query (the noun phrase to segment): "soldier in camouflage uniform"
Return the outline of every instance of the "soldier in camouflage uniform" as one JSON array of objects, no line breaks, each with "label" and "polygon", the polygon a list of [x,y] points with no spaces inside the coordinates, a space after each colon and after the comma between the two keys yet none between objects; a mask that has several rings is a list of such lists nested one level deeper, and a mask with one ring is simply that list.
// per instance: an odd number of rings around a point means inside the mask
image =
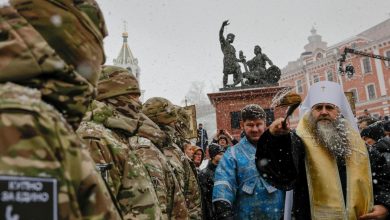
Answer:
[{"label": "soldier in camouflage uniform", "polygon": [[144,104],[142,111],[163,130],[167,138],[167,142],[164,144],[163,149],[164,154],[168,159],[170,164],[173,168],[182,190],[186,199],[186,203],[189,213],[190,219],[201,219],[202,217],[200,191],[197,179],[189,161],[182,150],[183,143],[180,142],[178,137],[174,128],[178,118],[175,106],[167,99],[159,97],[149,98]]},{"label": "soldier in camouflage uniform", "polygon": [[[0,219],[72,219],[121,219],[89,154],[73,129],[77,127],[94,93],[94,88],[104,56],[102,41],[106,33],[103,17],[96,3],[91,0],[74,2],[62,0],[51,1],[29,0],[12,0],[11,6],[0,7],[0,155],[0,184],[2,192],[13,196],[0,198]],[[52,22],[54,16],[60,16],[61,22]],[[47,202],[44,207],[38,201]],[[38,187],[31,190],[32,185]]]},{"label": "soldier in camouflage uniform", "polygon": [[[128,140],[132,149],[134,149],[139,159],[143,162],[147,169],[154,185],[163,215],[163,219],[188,219],[188,216],[183,193],[180,188],[173,172],[169,166],[166,158],[157,146],[161,146],[166,140],[165,134],[151,120],[141,113],[141,104],[139,100],[140,93],[139,84],[134,76],[124,72],[122,68],[111,66],[103,67],[102,80],[99,82],[98,89],[99,94],[97,99],[114,109],[121,118],[116,128],[109,127],[124,139]],[[123,79],[125,73],[126,80]]]},{"label": "soldier in camouflage uniform", "polygon": [[[202,202],[200,186],[198,179],[198,175],[197,172],[196,167],[192,160],[187,159],[192,171],[188,177],[188,183],[187,199],[187,205],[190,211],[190,215],[191,219],[201,219],[202,213]],[[190,132],[190,117],[184,108],[179,106],[175,106],[177,114],[177,120],[174,126],[175,130],[174,141],[181,149],[184,153],[184,146],[192,143],[185,137],[188,137]]]},{"label": "soldier in camouflage uniform", "polygon": [[[129,145],[128,140],[122,136],[123,132],[131,131],[135,127],[133,121],[124,116],[113,108],[104,103],[94,100],[90,106],[90,110],[87,113],[77,132],[87,143],[88,148],[94,160],[102,170],[103,174],[107,174],[105,179],[114,200],[121,211],[124,219],[161,219],[162,215],[158,200],[150,177],[143,163],[139,160],[134,151]],[[110,94],[115,95],[140,94],[139,90],[133,86],[135,77],[125,69],[118,67],[104,66],[103,69],[102,79],[106,87],[110,82]],[[113,73],[106,73],[109,71]]]},{"label": "soldier in camouflage uniform", "polygon": [[177,137],[181,143],[188,142],[188,140],[186,139],[190,134],[190,116],[189,116],[184,108],[180,106],[175,105],[176,110],[177,114],[177,120],[175,124],[175,129],[177,132]]}]

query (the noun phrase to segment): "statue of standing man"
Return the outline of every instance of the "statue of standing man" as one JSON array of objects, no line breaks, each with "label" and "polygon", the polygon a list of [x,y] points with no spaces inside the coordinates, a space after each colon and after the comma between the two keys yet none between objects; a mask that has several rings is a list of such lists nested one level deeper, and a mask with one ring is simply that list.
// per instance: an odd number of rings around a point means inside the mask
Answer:
[{"label": "statue of standing man", "polygon": [[228,20],[227,20],[222,23],[222,26],[219,33],[221,48],[221,49],[224,55],[223,65],[224,63],[223,72],[224,76],[223,77],[223,87],[227,87],[228,75],[233,74],[233,78],[234,84],[233,82],[232,87],[236,86],[236,85],[242,81],[242,73],[239,64],[240,60],[236,58],[236,51],[232,44],[236,35],[229,33],[226,38],[223,35],[224,27],[228,25],[229,25]]}]

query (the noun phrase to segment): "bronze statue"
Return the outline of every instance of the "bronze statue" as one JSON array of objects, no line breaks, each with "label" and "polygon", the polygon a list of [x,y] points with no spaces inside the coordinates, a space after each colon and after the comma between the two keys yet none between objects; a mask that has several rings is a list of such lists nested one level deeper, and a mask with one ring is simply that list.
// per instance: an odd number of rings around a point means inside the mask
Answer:
[{"label": "bronze statue", "polygon": [[[273,64],[273,62],[269,59],[267,55],[263,53],[260,46],[256,45],[254,49],[255,57],[250,60],[246,62],[245,57],[240,50],[240,59],[243,63],[246,71],[242,76],[247,79],[243,85],[270,85],[275,84],[279,81],[281,72],[279,68]],[[267,70],[266,66],[267,62],[270,66]],[[249,66],[249,71],[247,70]]]},{"label": "bronze statue", "polygon": [[[231,33],[227,34],[226,39],[223,34],[225,26],[229,25],[228,20],[225,20],[222,24],[219,34],[221,49],[224,55],[223,64],[223,88],[234,87],[240,83],[241,83],[241,86],[272,86],[276,85],[280,78],[281,72],[279,68],[273,64],[266,54],[262,53],[262,50],[260,46],[256,45],[254,49],[255,57],[248,61],[246,61],[245,57],[242,51],[239,52],[239,60],[236,56],[236,50],[232,44],[234,40],[235,35]],[[228,80],[228,76],[232,74],[233,76],[233,84],[227,85]],[[245,71],[243,74],[241,71],[241,67],[239,63],[240,62],[243,64]],[[267,62],[270,67],[266,68]]]},{"label": "bronze statue", "polygon": [[[219,33],[219,37],[221,46],[221,49],[224,55],[223,64],[224,65],[223,70],[223,87],[233,87],[240,83],[242,80],[242,74],[241,69],[239,64],[240,60],[236,58],[236,51],[233,45],[232,44],[236,35],[229,33],[226,38],[223,35],[224,27],[228,25],[229,25],[228,20],[227,20],[222,23],[222,26]],[[228,77],[229,74],[233,74],[233,79],[234,83],[231,85],[227,85]]]}]

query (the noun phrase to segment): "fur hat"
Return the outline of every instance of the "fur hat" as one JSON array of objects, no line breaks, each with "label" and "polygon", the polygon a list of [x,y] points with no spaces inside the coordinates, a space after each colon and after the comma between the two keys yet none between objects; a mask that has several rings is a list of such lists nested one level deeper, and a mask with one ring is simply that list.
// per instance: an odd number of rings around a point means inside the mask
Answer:
[{"label": "fur hat", "polygon": [[377,143],[377,141],[385,136],[383,126],[381,123],[375,123],[365,128],[361,131],[361,137],[368,137],[374,139]]},{"label": "fur hat", "polygon": [[217,144],[213,143],[211,144],[210,144],[208,148],[209,148],[209,155],[211,159],[212,159],[220,153],[223,152],[225,152],[225,149],[221,146]]}]

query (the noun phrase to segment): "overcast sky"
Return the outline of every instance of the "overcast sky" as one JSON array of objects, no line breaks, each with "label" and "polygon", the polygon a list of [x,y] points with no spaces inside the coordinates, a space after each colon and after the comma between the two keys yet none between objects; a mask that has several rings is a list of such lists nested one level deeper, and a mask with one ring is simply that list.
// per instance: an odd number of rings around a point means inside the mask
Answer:
[{"label": "overcast sky", "polygon": [[[225,35],[231,32],[236,35],[234,45],[237,51],[242,50],[248,58],[253,58],[253,47],[258,44],[274,63],[282,69],[290,60],[296,60],[303,51],[303,47],[306,43],[313,25],[329,46],[357,34],[370,27],[390,18],[390,0],[290,0],[185,0],[98,0],[100,6],[104,13],[109,34],[105,41],[105,47],[107,58],[106,64],[112,64],[112,60],[118,55],[122,43],[123,21],[127,21],[128,43],[134,55],[138,59],[141,70],[141,85],[146,97],[161,96],[165,97],[177,104],[181,103],[192,81],[205,81],[210,91],[212,84],[219,88],[222,84],[222,63],[223,55],[219,46],[218,33],[223,20],[230,19],[230,25],[225,28]],[[7,1],[0,0],[0,4]]]},{"label": "overcast sky", "polygon": [[370,27],[390,18],[390,0],[371,1],[367,0],[299,0],[241,0],[141,0],[98,0],[105,16],[109,33],[105,41],[105,46],[108,64],[112,64],[112,60],[118,55],[122,41],[121,35],[124,28],[123,20],[127,22],[127,31],[129,35],[129,45],[134,55],[138,59],[141,70],[141,86],[146,90],[145,97],[164,96],[179,105],[189,88],[191,81],[204,80],[207,84],[210,92],[212,83],[219,88],[222,84],[222,63],[223,55],[220,48],[218,37],[218,33],[223,20],[230,19],[230,25],[225,28],[225,34],[232,32],[236,35],[234,45],[237,51],[243,50],[247,58],[253,58],[253,47],[258,44],[274,63],[282,69],[290,60],[296,60],[303,51],[303,47],[306,43],[313,25],[329,46],[357,34]]}]

